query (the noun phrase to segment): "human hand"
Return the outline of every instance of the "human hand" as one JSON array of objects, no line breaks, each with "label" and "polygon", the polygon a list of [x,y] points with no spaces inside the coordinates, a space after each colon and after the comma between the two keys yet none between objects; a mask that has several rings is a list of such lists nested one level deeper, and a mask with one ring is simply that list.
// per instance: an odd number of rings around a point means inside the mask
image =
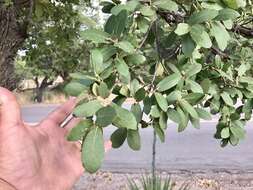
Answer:
[{"label": "human hand", "polygon": [[[83,173],[83,168],[81,162],[80,144],[77,142],[68,142],[65,138],[69,130],[75,126],[80,120],[74,117],[64,128],[59,127],[72,111],[75,106],[75,99],[71,99],[59,108],[53,112],[44,120],[36,126],[30,126],[24,123],[22,120],[19,106],[14,95],[6,89],[0,87],[0,162],[0,177],[16,187],[19,190],[69,190]],[[104,145],[106,150],[110,148],[111,144],[110,141]]]}]

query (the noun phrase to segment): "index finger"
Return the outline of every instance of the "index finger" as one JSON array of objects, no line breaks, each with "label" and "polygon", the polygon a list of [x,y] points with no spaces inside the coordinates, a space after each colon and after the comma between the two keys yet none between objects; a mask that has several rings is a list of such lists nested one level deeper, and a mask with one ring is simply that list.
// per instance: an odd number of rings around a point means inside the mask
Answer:
[{"label": "index finger", "polygon": [[75,108],[76,102],[76,98],[72,98],[58,108],[49,114],[45,120],[43,122],[49,121],[54,123],[55,125],[59,125],[72,113],[74,108]]}]

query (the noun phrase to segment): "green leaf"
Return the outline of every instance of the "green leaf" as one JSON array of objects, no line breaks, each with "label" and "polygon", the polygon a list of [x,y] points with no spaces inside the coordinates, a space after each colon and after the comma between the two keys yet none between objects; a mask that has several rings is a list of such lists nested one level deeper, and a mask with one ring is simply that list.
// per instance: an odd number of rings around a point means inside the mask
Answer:
[{"label": "green leaf", "polygon": [[226,8],[221,10],[220,9],[218,16],[214,18],[216,19],[214,20],[219,20],[223,21],[230,20],[234,20],[241,15],[236,11],[232,9]]},{"label": "green leaf", "polygon": [[212,42],[208,34],[201,25],[193,25],[191,28],[190,34],[192,38],[196,43],[198,45],[201,47],[207,48],[211,48],[212,44]]},{"label": "green leaf", "polygon": [[110,139],[112,143],[112,147],[114,148],[118,148],[122,146],[127,137],[127,129],[123,128],[120,128],[115,131],[113,133],[110,138]]},{"label": "green leaf", "polygon": [[70,77],[74,79],[76,79],[82,81],[81,83],[84,84],[84,82],[86,86],[87,86],[91,85],[95,80],[96,82],[96,78],[93,76],[89,74],[91,73],[86,73],[82,74],[84,73],[74,72],[76,73],[70,73]]},{"label": "green leaf", "polygon": [[140,54],[133,54],[126,57],[126,59],[128,64],[134,65],[138,65],[142,64],[146,61],[146,57]]},{"label": "green leaf", "polygon": [[104,13],[109,13],[107,14],[111,13],[111,9],[115,6],[115,4],[107,1],[102,1],[100,4],[100,6],[103,6],[102,11]]},{"label": "green leaf", "polygon": [[111,15],[107,21],[104,28],[105,32],[109,33],[110,34],[114,35],[119,38],[123,32],[124,32],[128,17],[128,14],[126,10],[122,10],[118,15]]},{"label": "green leaf", "polygon": [[95,100],[85,103],[82,104],[77,106],[74,110],[74,115],[78,117],[90,117],[94,115],[95,115],[96,112],[101,108],[102,108],[102,106],[98,100]]},{"label": "green leaf", "polygon": [[68,95],[73,96],[77,96],[81,94],[83,92],[89,89],[88,88],[87,86],[82,84],[78,82],[72,81],[74,82],[71,82],[65,86],[64,90]]},{"label": "green leaf", "polygon": [[95,49],[91,51],[91,59],[94,70],[96,74],[99,74],[104,70],[103,65],[103,56],[101,52],[99,51],[101,50]]},{"label": "green leaf", "polygon": [[150,6],[142,6],[142,8],[140,10],[141,14],[145,16],[150,17],[154,16],[156,13]]},{"label": "green leaf", "polygon": [[179,103],[183,110],[184,110],[190,114],[190,116],[196,119],[200,118],[199,117],[198,114],[192,105],[187,102],[186,100],[182,99],[179,101]]},{"label": "green leaf", "polygon": [[106,83],[102,82],[101,81],[100,85],[99,85],[97,90],[98,90],[99,97],[100,96],[103,98],[107,98],[110,94],[110,92]]},{"label": "green leaf", "polygon": [[136,79],[135,79],[131,81],[130,86],[130,91],[132,96],[134,96],[137,91],[141,88],[140,82]]},{"label": "green leaf", "polygon": [[183,95],[183,99],[184,99],[191,104],[194,105],[198,104],[204,97],[204,94],[202,93],[190,93],[188,94],[184,96]]},{"label": "green leaf", "polygon": [[116,116],[114,120],[113,121],[113,125],[114,125],[119,128],[124,128],[136,130],[137,128],[137,122],[135,117],[132,113],[125,109],[115,104],[112,104],[112,106],[115,110],[116,112]]},{"label": "green leaf", "polygon": [[220,23],[218,22],[216,22],[212,24],[212,27],[210,33],[211,31],[211,35],[215,37],[217,43],[219,48],[223,51],[225,50],[227,46],[230,39],[230,36],[228,32],[224,26]]},{"label": "green leaf", "polygon": [[204,8],[209,9],[219,10],[223,9],[223,6],[220,4],[216,3],[212,1],[203,2],[202,0],[201,6]]},{"label": "green leaf", "polygon": [[137,0],[130,0],[132,1],[127,1],[125,5],[127,10],[130,12],[132,12],[136,10],[136,9],[140,4],[141,3]]},{"label": "green leaf", "polygon": [[173,73],[175,74],[171,74],[170,76],[166,77],[161,81],[159,82],[157,86],[158,90],[158,91],[162,92],[168,90],[177,85],[177,84],[181,79],[181,75],[177,73]]},{"label": "green leaf", "polygon": [[246,77],[241,77],[239,78],[239,82],[243,83],[252,84],[253,84],[253,78],[252,77],[248,77],[244,76]]},{"label": "green leaf", "polygon": [[211,80],[207,79],[203,79],[205,80],[201,81],[201,84],[200,84],[205,94],[207,94],[209,91],[211,84]]},{"label": "green leaf", "polygon": [[128,97],[130,95],[130,91],[127,85],[123,85],[120,90],[120,92],[119,90],[120,94],[126,97]]},{"label": "green leaf", "polygon": [[192,55],[192,54],[194,51],[196,47],[196,45],[194,41],[193,40],[190,35],[184,35],[182,41],[183,39],[182,44],[182,52],[186,55],[184,56],[191,57]]},{"label": "green leaf", "polygon": [[187,80],[186,83],[191,87],[189,88],[193,91],[192,92],[196,93],[200,93],[203,94],[204,93],[202,87],[196,82],[192,80]]},{"label": "green leaf", "polygon": [[80,19],[82,23],[83,24],[87,26],[88,27],[92,27],[90,28],[95,27],[96,27],[97,23],[91,18],[82,14],[81,16],[80,14]]},{"label": "green leaf", "polygon": [[246,1],[244,0],[222,0],[228,7],[233,9],[237,9],[241,7],[245,7],[246,5]]},{"label": "green leaf", "polygon": [[170,120],[176,123],[180,123],[181,122],[181,118],[179,113],[175,110],[171,108],[169,108],[167,112],[167,115]]},{"label": "green leaf", "polygon": [[214,114],[218,113],[220,108],[220,103],[221,105],[219,98],[213,98],[211,102],[210,103],[210,109],[212,114]]},{"label": "green leaf", "polygon": [[176,34],[180,36],[187,34],[190,30],[190,26],[188,24],[184,23],[179,23],[175,31]]},{"label": "green leaf", "polygon": [[200,129],[200,120],[198,119],[190,118],[190,120],[194,128],[199,129]]},{"label": "green leaf", "polygon": [[182,98],[181,92],[177,90],[173,91],[166,97],[168,103],[171,104],[172,104],[176,101]]},{"label": "green leaf", "polygon": [[111,13],[115,15],[118,15],[122,10],[126,10],[130,12],[136,11],[135,10],[138,6],[140,4],[139,1],[135,0],[130,0],[132,1],[129,1],[125,4],[119,4],[116,6],[115,6],[111,9]]},{"label": "green leaf", "polygon": [[96,125],[101,127],[105,127],[111,124],[112,124],[113,121],[116,116],[116,112],[115,112],[114,108],[110,107],[112,106],[106,106],[108,107],[104,107],[100,109],[96,112]]},{"label": "green leaf", "polygon": [[143,113],[141,107],[139,103],[136,103],[131,106],[131,111],[134,115],[136,119],[137,123],[140,123],[142,119]]},{"label": "green leaf", "polygon": [[143,100],[144,100],[145,96],[146,96],[146,92],[144,88],[140,88],[135,94],[134,97],[137,102],[139,102]]},{"label": "green leaf", "polygon": [[153,104],[152,101],[151,97],[147,96],[146,96],[143,101],[143,110],[145,114],[149,115],[149,114],[151,110],[152,104]]},{"label": "green leaf", "polygon": [[82,32],[81,33],[81,37],[82,39],[92,41],[94,43],[106,43],[107,39],[111,38],[109,37],[111,36],[107,33],[97,29],[88,29]]},{"label": "green leaf", "polygon": [[101,128],[97,127],[93,127],[87,135],[84,140],[82,146],[82,162],[85,169],[87,171],[90,173],[94,173],[101,167],[103,159],[104,159],[104,154],[105,150],[104,149],[104,145],[103,132]]},{"label": "green leaf", "polygon": [[155,95],[156,100],[160,108],[165,112],[166,112],[168,108],[168,104],[166,98],[161,94],[156,92]]},{"label": "green leaf", "polygon": [[125,77],[126,80],[130,81],[130,74],[128,65],[127,65],[123,59],[119,59],[119,58],[115,60],[115,62],[116,68],[119,74]]},{"label": "green leaf", "polygon": [[187,127],[189,120],[189,118],[187,114],[185,113],[184,112],[180,107],[177,107],[177,111],[180,117],[180,122],[178,128],[178,132],[180,132],[184,131]]},{"label": "green leaf", "polygon": [[230,136],[229,141],[232,146],[234,146],[238,145],[238,144],[240,140],[239,138],[238,138],[234,135],[232,134],[234,133],[230,134]]},{"label": "green leaf", "polygon": [[225,20],[227,21],[223,21],[223,23],[226,29],[231,30],[233,28],[233,24],[234,24],[232,20]]},{"label": "green leaf", "polygon": [[158,7],[158,8],[163,9],[168,11],[172,11],[176,12],[178,10],[178,6],[177,3],[173,2],[175,1],[167,0],[158,0],[156,1],[152,4]]},{"label": "green leaf", "polygon": [[249,68],[247,65],[242,63],[238,68],[237,70],[238,72],[238,76],[240,77],[244,75]]},{"label": "green leaf", "polygon": [[124,96],[120,95],[118,96],[115,98],[114,98],[112,102],[118,105],[119,106],[120,106],[124,103],[127,98]]},{"label": "green leaf", "polygon": [[221,137],[224,139],[229,138],[230,134],[230,130],[229,127],[226,127],[222,129],[221,133]]},{"label": "green leaf", "polygon": [[67,137],[67,140],[70,141],[77,141],[82,139],[86,134],[90,128],[91,127],[93,126],[93,121],[88,119],[89,120],[83,120],[78,123],[74,128],[72,128]]},{"label": "green leaf", "polygon": [[230,106],[233,106],[234,104],[232,99],[228,93],[224,91],[224,92],[221,93],[221,97],[226,104]]},{"label": "green leaf", "polygon": [[117,43],[113,46],[115,46],[121,49],[127,53],[134,53],[135,50],[133,46],[130,42],[126,41],[122,41]]},{"label": "green leaf", "polygon": [[200,64],[191,64],[193,65],[189,65],[187,69],[185,71],[186,74],[184,74],[188,77],[194,76],[195,75],[201,71],[202,67],[202,65]]},{"label": "green leaf", "polygon": [[127,10],[127,9],[126,5],[122,4],[119,4],[115,6],[111,9],[111,13],[114,15],[118,15],[121,11],[126,10]]},{"label": "green leaf", "polygon": [[138,130],[128,130],[127,133],[127,140],[129,147],[133,150],[137,151],[141,149],[141,142],[140,135]]},{"label": "green leaf", "polygon": [[231,126],[230,129],[232,133],[236,138],[240,139],[244,139],[246,134],[245,130],[241,127],[235,124],[233,120],[232,124],[232,128]]},{"label": "green leaf", "polygon": [[211,120],[212,119],[211,114],[204,109],[200,108],[195,108],[196,112],[197,110],[198,116],[202,119],[207,120]]},{"label": "green leaf", "polygon": [[106,62],[110,60],[117,52],[117,48],[113,46],[105,46],[105,47],[100,49],[101,52],[103,56],[103,61]]},{"label": "green leaf", "polygon": [[163,129],[161,129],[161,127],[156,123],[155,122],[154,127],[153,125],[156,135],[158,135],[159,138],[161,142],[165,142],[165,134]]},{"label": "green leaf", "polygon": [[155,118],[159,118],[160,116],[160,110],[159,110],[157,105],[153,105],[151,108],[150,112],[151,116]]},{"label": "green leaf", "polygon": [[167,128],[167,122],[168,118],[166,112],[162,112],[159,119],[159,126],[162,128],[160,129],[164,129],[163,130]]},{"label": "green leaf", "polygon": [[192,15],[190,17],[188,21],[189,24],[192,25],[201,23],[210,21],[215,18],[218,14],[218,11],[216,10],[208,9],[204,9],[200,11],[195,13]]}]

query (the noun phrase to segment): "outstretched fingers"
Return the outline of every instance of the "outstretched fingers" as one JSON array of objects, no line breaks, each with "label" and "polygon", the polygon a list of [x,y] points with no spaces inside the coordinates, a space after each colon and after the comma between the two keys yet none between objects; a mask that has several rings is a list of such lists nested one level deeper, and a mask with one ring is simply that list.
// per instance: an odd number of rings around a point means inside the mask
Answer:
[{"label": "outstretched fingers", "polygon": [[58,108],[48,115],[47,118],[42,121],[42,126],[47,126],[47,123],[53,124],[55,126],[60,127],[60,126],[67,118],[73,111],[74,107],[75,109],[76,102],[76,98],[72,98]]}]

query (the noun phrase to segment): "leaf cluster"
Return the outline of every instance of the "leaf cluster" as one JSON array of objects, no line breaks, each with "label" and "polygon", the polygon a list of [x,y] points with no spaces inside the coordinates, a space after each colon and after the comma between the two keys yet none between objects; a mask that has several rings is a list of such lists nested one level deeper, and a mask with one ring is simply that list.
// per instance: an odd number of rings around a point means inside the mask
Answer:
[{"label": "leaf cluster", "polygon": [[[245,124],[251,117],[253,105],[253,89],[252,66],[253,62],[252,35],[247,34],[246,29],[252,29],[252,22],[247,21],[252,17],[251,1],[242,0],[200,0],[196,1],[170,0],[139,1],[132,0],[125,3],[114,0],[101,2],[103,13],[108,14],[108,18],[103,28],[94,28],[83,31],[81,37],[91,45],[90,54],[90,71],[71,74],[73,81],[67,85],[66,91],[80,98],[80,104],[76,107],[74,115],[92,123],[84,134],[77,133],[78,139],[83,139],[83,160],[84,166],[89,172],[94,172],[100,167],[104,153],[102,130],[111,124],[117,128],[111,137],[114,148],[118,148],[126,141],[133,150],[139,150],[141,146],[140,128],[152,127],[163,143],[168,121],[176,122],[179,132],[184,131],[190,122],[193,127],[199,129],[201,120],[210,120],[214,114],[219,116],[215,138],[220,139],[222,147],[228,144],[237,145],[245,136]],[[125,103],[127,99],[132,99],[131,110],[125,109]],[[91,98],[87,100],[82,99],[84,93],[89,93]],[[69,136],[74,136],[75,127]],[[88,146],[91,150],[87,153]]]}]

